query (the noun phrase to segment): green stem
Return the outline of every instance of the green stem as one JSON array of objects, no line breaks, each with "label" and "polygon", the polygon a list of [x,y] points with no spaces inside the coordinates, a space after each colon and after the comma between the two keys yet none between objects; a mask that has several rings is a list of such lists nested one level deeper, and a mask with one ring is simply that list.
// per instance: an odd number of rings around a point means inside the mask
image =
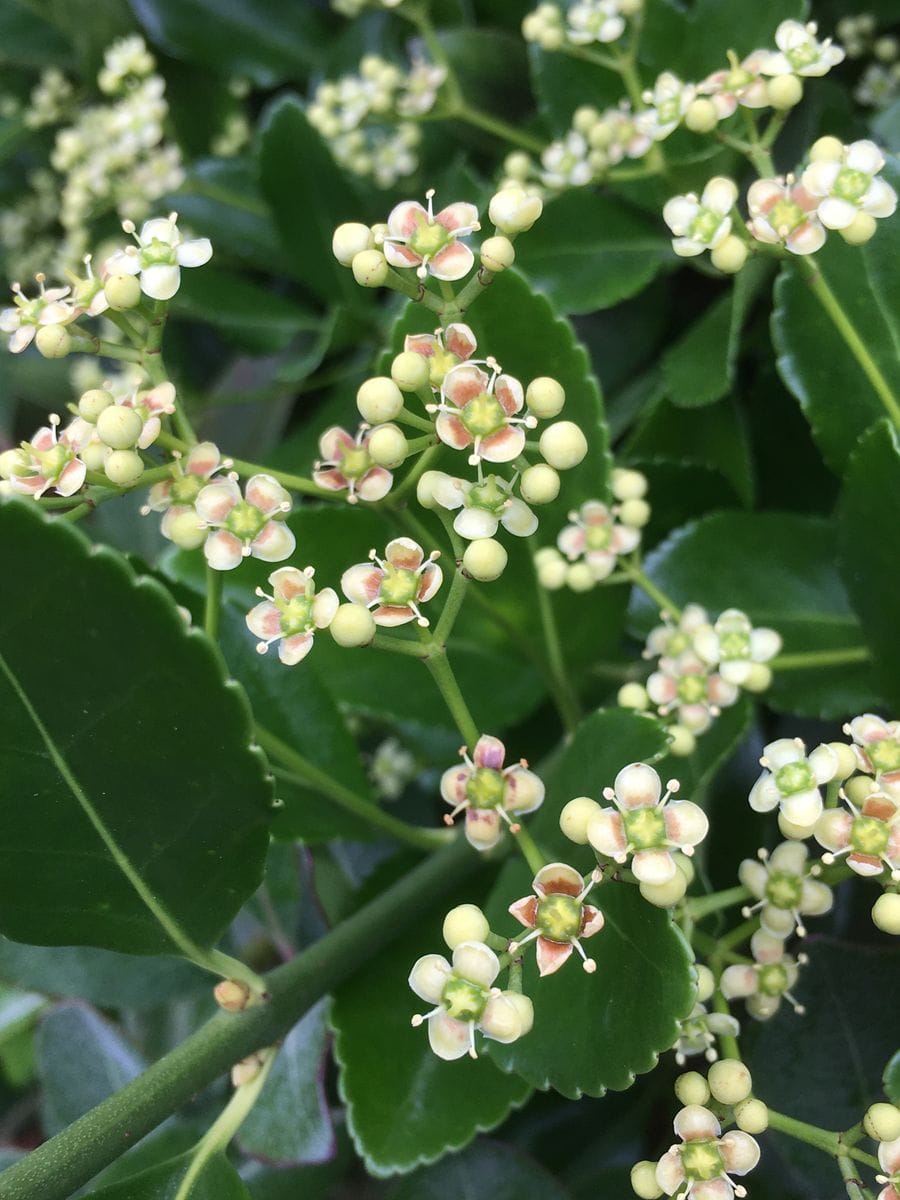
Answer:
[{"label": "green stem", "polygon": [[[153,305],[149,321],[144,354],[144,366],[152,382],[157,385],[168,380],[168,374],[162,356],[162,343],[168,312],[168,302],[157,300]],[[173,422],[179,434],[190,448],[197,443],[197,438],[178,395],[176,394]]]},{"label": "green stem", "polygon": [[414,489],[420,477],[431,465],[439,454],[441,449],[441,445],[432,445],[421,454],[418,460],[404,478],[398,487],[392,490],[388,498],[389,502],[384,506],[389,509],[397,507],[397,502]]},{"label": "green stem", "polygon": [[419,641],[413,641],[403,638],[376,633],[370,645],[374,648],[388,652],[401,654],[421,660],[425,659],[429,652],[429,646]]},{"label": "green stem", "polygon": [[427,450],[436,447],[438,443],[435,435],[432,429],[432,433],[408,440],[406,452],[407,456],[405,461],[409,461],[413,456],[421,454]]},{"label": "green stem", "polygon": [[759,926],[759,920],[757,916],[753,916],[744,921],[718,940],[718,945],[722,951],[729,951],[740,945],[751,937],[756,931]]},{"label": "green stem", "polygon": [[844,1145],[840,1134],[793,1118],[769,1108],[769,1127],[815,1147],[835,1158],[842,1156],[862,1162],[874,1168],[878,1167],[877,1160],[872,1156],[851,1146]]},{"label": "green stem", "polygon": [[868,647],[860,646],[817,651],[801,652],[780,655],[770,661],[769,666],[774,672],[809,669],[869,661],[871,656]]},{"label": "green stem", "polygon": [[401,275],[398,271],[392,268],[388,268],[386,280],[386,286],[402,293],[415,302],[421,303],[439,315],[443,312],[444,303],[436,294],[430,291],[419,281],[414,282]]},{"label": "green stem", "polygon": [[445,324],[462,318],[477,298],[484,293],[485,289],[490,286],[494,278],[494,273],[482,267],[474,273],[456,297],[453,310],[446,308],[442,314]]},{"label": "green stem", "polygon": [[204,616],[204,629],[208,637],[213,641],[217,640],[219,631],[222,589],[222,572],[218,571],[207,565],[206,570],[206,590]]},{"label": "green stem", "polygon": [[548,591],[540,584],[534,564],[535,540],[531,538],[532,570],[547,658],[554,687],[554,697],[567,733],[573,733],[581,718],[581,710],[578,697],[572,685],[569,672],[566,666],[551,597]]},{"label": "green stem", "polygon": [[737,886],[732,888],[702,896],[689,898],[685,903],[685,907],[694,920],[699,920],[708,915],[725,908],[732,907],[751,897],[749,890],[742,886]]},{"label": "green stem", "polygon": [[661,612],[665,612],[677,622],[682,617],[682,611],[643,571],[637,564],[620,560],[620,569],[637,586],[656,603]]},{"label": "green stem", "polygon": [[462,838],[431,856],[309,948],[264,977],[270,999],[238,1014],[220,1013],[136,1079],[0,1175],[0,1193],[4,1200],[65,1200],[93,1176],[204,1089],[239,1060],[283,1037],[316,1001],[347,979],[421,916],[427,905],[474,871],[481,861]]},{"label": "green stem", "polygon": [[845,343],[869,381],[895,427],[900,428],[900,404],[869,351],[865,343],[816,265],[813,259],[800,256],[797,260],[798,266],[814,294],[831,319]]},{"label": "green stem", "polygon": [[460,690],[444,649],[439,649],[424,659],[425,663],[452,716],[455,723],[469,750],[473,751],[479,736],[479,731],[473,719]]},{"label": "green stem", "polygon": [[434,433],[434,426],[433,422],[426,419],[413,412],[405,406],[398,415],[396,419],[399,423],[404,423],[420,430],[425,431],[433,435]]},{"label": "green stem", "polygon": [[492,114],[488,114],[474,108],[463,101],[447,112],[449,117],[462,121],[509,143],[520,147],[536,155],[540,155],[545,148],[545,143],[540,139]]},{"label": "green stem", "polygon": [[442,611],[434,632],[434,641],[439,647],[444,648],[448,639],[465,598],[469,580],[459,567],[455,573]]},{"label": "green stem", "polygon": [[519,849],[532,872],[536,875],[546,864],[547,860],[524,825],[520,825],[518,832],[513,835]]},{"label": "green stem", "polygon": [[92,503],[84,502],[77,505],[61,515],[59,519],[70,523],[74,523],[86,516],[93,510],[94,506]]},{"label": "green stem", "polygon": [[[227,454],[226,459],[241,476],[249,477],[255,474],[264,473],[273,477],[285,487],[296,492],[325,499],[343,499],[343,494],[333,492],[320,488],[310,479],[279,470],[275,468],[245,460],[237,459]],[[190,444],[181,438],[162,432],[155,443],[166,449],[184,451],[190,450]]]},{"label": "green stem", "polygon": [[104,314],[104,318],[117,326],[131,342],[136,347],[142,348],[144,343],[144,339],[124,313],[116,312],[108,308]]},{"label": "green stem", "polygon": [[72,348],[72,352],[93,354],[102,357],[137,363],[143,363],[143,352],[136,348],[117,345],[81,330],[69,327],[69,331],[72,335],[75,343]]}]

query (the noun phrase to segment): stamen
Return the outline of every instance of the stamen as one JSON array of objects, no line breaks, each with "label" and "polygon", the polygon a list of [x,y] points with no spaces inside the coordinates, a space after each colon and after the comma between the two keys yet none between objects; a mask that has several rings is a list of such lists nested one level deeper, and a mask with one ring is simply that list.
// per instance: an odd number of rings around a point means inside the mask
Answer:
[{"label": "stamen", "polygon": [[434,223],[433,204],[433,200],[435,193],[435,189],[431,188],[426,191],[427,212],[429,224]]},{"label": "stamen", "polygon": [[477,1059],[478,1056],[475,1045],[475,1025],[474,1021],[469,1021],[469,1047],[468,1054],[473,1059]]},{"label": "stamen", "polygon": [[535,929],[521,939],[510,941],[508,948],[508,953],[512,954],[516,954],[521,948],[540,935],[540,931]]},{"label": "stamen", "polygon": [[596,961],[588,957],[582,946],[577,938],[571,938],[571,944],[582,958],[582,965],[585,972],[592,975],[597,969]]}]

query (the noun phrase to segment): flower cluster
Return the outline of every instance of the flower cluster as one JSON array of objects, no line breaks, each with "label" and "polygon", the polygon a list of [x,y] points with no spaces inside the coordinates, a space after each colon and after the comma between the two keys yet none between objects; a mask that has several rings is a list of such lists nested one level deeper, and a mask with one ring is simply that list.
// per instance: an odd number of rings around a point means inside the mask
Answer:
[{"label": "flower cluster", "polygon": [[878,32],[875,17],[870,13],[858,13],[841,19],[837,25],[837,31],[849,59],[870,58],[854,90],[854,96],[858,103],[867,107],[882,109],[888,107],[900,92],[900,43],[894,34]]},{"label": "flower cluster", "polygon": [[522,33],[525,40],[537,44],[547,52],[617,42],[627,30],[627,19],[639,13],[642,7],[642,0],[576,0],[565,7],[549,2],[541,3],[523,19]]}]

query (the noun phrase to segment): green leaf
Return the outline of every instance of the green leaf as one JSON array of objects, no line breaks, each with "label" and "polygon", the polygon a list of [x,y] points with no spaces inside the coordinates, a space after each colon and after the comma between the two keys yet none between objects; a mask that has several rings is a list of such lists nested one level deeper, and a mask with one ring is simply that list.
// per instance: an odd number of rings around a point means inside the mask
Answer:
[{"label": "green leaf", "polygon": [[34,10],[25,0],[12,0],[0,7],[0,65],[24,67],[69,66],[71,61],[71,50],[66,39]]},{"label": "green leaf", "polygon": [[[772,333],[782,379],[798,400],[824,458],[836,473],[842,475],[856,440],[887,411],[866,375],[820,304],[800,265],[786,262],[776,283]],[[840,237],[833,236],[815,258],[815,264],[868,351],[900,406],[900,322],[900,280],[891,266],[900,254],[900,222],[882,221],[874,238],[862,248],[845,245]],[[885,175],[896,187],[900,181],[900,169],[886,170]]]},{"label": "green leaf", "polygon": [[884,1091],[889,1100],[896,1105],[900,1106],[900,1049],[893,1055],[885,1068],[883,1076]]},{"label": "green leaf", "polygon": [[[126,1179],[90,1193],[90,1200],[174,1200],[193,1160],[193,1154],[189,1152],[147,1169]],[[210,1157],[192,1183],[190,1190],[190,1200],[252,1200],[251,1194],[222,1151]]]},{"label": "green leaf", "polygon": [[324,1073],[327,1044],[327,999],[315,1005],[288,1034],[278,1050],[277,1057],[260,1095],[241,1127],[239,1138],[241,1148],[247,1154],[274,1163],[288,1164],[321,1162],[329,1160],[335,1154],[334,1136],[324,1086]]},{"label": "green leaf", "polygon": [[195,318],[217,327],[233,347],[259,352],[272,352],[284,349],[298,333],[316,330],[320,324],[320,318],[284,298],[236,273],[207,267],[204,271],[185,272],[173,306],[173,316]]},{"label": "green leaf", "polygon": [[442,951],[441,926],[444,913],[455,901],[444,898],[441,908],[409,935],[401,939],[336,994],[331,1018],[336,1033],[334,1051],[340,1069],[339,1088],[347,1109],[348,1125],[355,1144],[371,1174],[382,1176],[408,1171],[469,1143],[476,1134],[496,1127],[512,1109],[523,1105],[532,1090],[521,1078],[504,1075],[483,1055],[475,1061],[443,1062],[430,1050],[426,1028],[412,1029],[409,1017],[423,1004],[406,986],[411,967],[422,954]]},{"label": "green leaf", "polygon": [[260,880],[268,838],[272,791],[259,753],[251,745],[249,711],[238,686],[226,680],[221,658],[201,633],[187,628],[174,603],[156,581],[138,577],[117,553],[91,544],[67,524],[47,520],[33,503],[14,501],[0,505],[0,557],[18,567],[5,581],[0,633],[0,699],[5,715],[4,741],[0,749],[0,819],[6,831],[0,856],[0,927],[13,939],[38,944],[82,944],[137,953],[196,952],[212,945]]},{"label": "green leaf", "polygon": [[[783,636],[783,655],[844,650],[859,652],[864,643],[862,631],[835,565],[835,527],[825,519],[786,513],[721,512],[684,526],[650,554],[644,567],[649,575],[678,606],[697,601],[709,609],[711,618],[730,606],[744,610],[756,625],[772,627]],[[777,671],[772,687],[765,693],[766,703],[777,710],[805,716],[838,717],[879,704],[875,681],[867,663],[851,663]],[[630,608],[630,624],[635,635],[643,638],[658,621],[658,609],[647,597],[636,591]]]},{"label": "green leaf", "polygon": [[488,1197],[492,1200],[568,1200],[569,1193],[537,1162],[513,1147],[484,1140],[436,1165],[420,1170],[396,1184],[389,1193],[389,1200],[445,1200],[449,1198]]},{"label": "green leaf", "polygon": [[895,615],[884,591],[873,581],[887,582],[895,577],[896,561],[892,551],[900,518],[900,449],[896,431],[886,420],[878,423],[864,436],[849,462],[839,507],[839,568],[872,654],[872,671],[882,693],[894,708],[900,707],[900,647],[897,640]]},{"label": "green leaf", "polygon": [[548,202],[538,223],[516,243],[516,263],[538,291],[545,293],[563,313],[582,314],[612,306],[640,292],[662,269],[671,269],[675,262],[670,242],[659,220],[644,214],[624,200],[611,195],[598,195],[586,188],[576,189]]},{"label": "green leaf", "polygon": [[56,1134],[140,1074],[145,1065],[112,1024],[89,1007],[76,1003],[66,1003],[53,1008],[40,1022],[36,1044],[38,1075],[42,1086],[41,1099],[42,1123],[48,1135]]}]

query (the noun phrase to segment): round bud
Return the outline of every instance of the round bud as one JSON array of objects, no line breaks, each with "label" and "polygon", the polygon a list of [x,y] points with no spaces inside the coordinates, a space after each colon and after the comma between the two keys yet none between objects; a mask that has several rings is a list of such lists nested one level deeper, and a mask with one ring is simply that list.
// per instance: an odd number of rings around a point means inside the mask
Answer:
[{"label": "round bud", "polygon": [[120,486],[131,486],[139,480],[144,471],[144,464],[139,454],[130,449],[112,451],[105,457],[104,469],[107,476],[112,482]]},{"label": "round bud", "polygon": [[663,1195],[662,1189],[657,1182],[656,1173],[657,1164],[651,1161],[644,1160],[635,1164],[631,1171],[630,1180],[633,1191],[640,1200],[656,1200]]},{"label": "round bud", "polygon": [[97,418],[96,427],[98,436],[105,445],[115,450],[129,449],[135,446],[143,428],[143,422],[140,415],[135,409],[122,405],[111,405],[104,409]]},{"label": "round bud", "polygon": [[208,529],[193,508],[189,508],[173,517],[166,525],[166,536],[178,547],[185,550],[193,550],[199,548],[206,540]]},{"label": "round bud", "polygon": [[35,339],[35,345],[42,356],[49,359],[57,359],[66,357],[70,352],[72,344],[72,339],[67,329],[61,325],[47,325],[38,329]]},{"label": "round bud", "polygon": [[139,280],[135,275],[121,274],[109,276],[105,281],[103,289],[111,309],[115,311],[122,311],[134,308],[141,302],[141,289]]},{"label": "round bud", "polygon": [[561,589],[566,584],[568,569],[568,565],[561,555],[555,552],[554,557],[548,557],[535,563],[536,567],[538,582],[544,588],[552,591]]},{"label": "round bud", "polygon": [[820,138],[814,143],[809,152],[809,158],[811,162],[829,161],[838,162],[842,160],[844,151],[843,143],[838,138],[831,136],[825,136]]},{"label": "round bud", "polygon": [[830,742],[829,747],[837,757],[838,765],[835,777],[841,780],[846,780],[858,770],[858,762],[853,749],[850,745],[840,742]]},{"label": "round bud", "polygon": [[657,884],[641,882],[638,889],[645,900],[657,907],[668,908],[678,903],[685,895],[687,888],[687,881],[682,873],[677,871],[672,879],[662,884]]},{"label": "round bud", "polygon": [[520,1037],[530,1032],[533,1027],[534,1019],[533,1003],[529,997],[521,993],[507,991],[503,993],[505,997],[515,1008],[519,1017],[520,1025],[518,1037]]},{"label": "round bud", "polygon": [[712,264],[723,273],[732,274],[739,272],[744,265],[748,256],[748,246],[738,237],[730,233],[717,246],[712,249],[710,256]]},{"label": "round bud", "polygon": [[492,196],[489,206],[489,216],[499,233],[514,235],[529,230],[542,214],[543,202],[540,197],[527,193],[522,186],[512,185],[503,188]]},{"label": "round bud", "polygon": [[462,943],[471,941],[484,943],[490,931],[489,923],[481,909],[473,904],[461,904],[450,910],[446,915],[443,922],[443,937],[448,947],[452,950]]},{"label": "round bud", "polygon": [[114,403],[114,398],[110,392],[101,388],[95,388],[84,392],[80,398],[78,404],[79,415],[88,422],[95,423],[102,411]]},{"label": "round bud", "polygon": [[888,35],[880,37],[876,40],[873,46],[873,53],[876,59],[882,62],[889,63],[894,61],[900,52],[900,48],[897,38]]},{"label": "round bud", "polygon": [[502,544],[491,538],[481,538],[470,542],[463,555],[463,566],[467,574],[475,580],[486,582],[494,581],[501,576],[507,564],[508,554]]},{"label": "round bud", "polygon": [[565,402],[565,392],[561,384],[555,379],[551,377],[538,377],[530,382],[525,393],[526,404],[531,412],[540,419],[550,419],[555,417],[561,412]]},{"label": "round bud", "polygon": [[876,1141],[887,1142],[900,1138],[900,1109],[892,1104],[883,1102],[879,1102],[871,1105],[864,1114],[863,1123],[866,1133]]},{"label": "round bud", "polygon": [[708,1084],[713,1097],[722,1103],[732,1106],[748,1098],[752,1091],[752,1079],[748,1069],[740,1060],[724,1058],[710,1065],[708,1076]]},{"label": "round bud", "polygon": [[503,167],[504,173],[512,179],[525,181],[531,169],[531,161],[528,155],[522,151],[516,151],[509,154],[504,161]]},{"label": "round bud", "polygon": [[592,569],[584,562],[577,562],[567,567],[565,581],[569,588],[576,593],[583,593],[591,590],[597,585]]},{"label": "round bud", "polygon": [[694,864],[692,858],[679,851],[676,851],[671,854],[676,868],[683,876],[688,886],[693,882],[696,873]]},{"label": "round bud", "polygon": [[844,786],[844,790],[848,798],[856,807],[860,807],[871,794],[879,789],[875,780],[868,776],[860,775],[847,781]]},{"label": "round bud", "polygon": [[697,974],[697,998],[698,1002],[703,1003],[711,997],[715,990],[715,979],[711,970],[706,966],[702,964],[697,964],[696,968]]},{"label": "round bud", "polygon": [[624,501],[643,498],[647,491],[648,483],[646,477],[643,473],[636,470],[624,468],[615,468],[612,472],[610,484],[613,495],[618,501]]},{"label": "round bud", "polygon": [[590,105],[584,105],[575,110],[572,119],[572,127],[578,132],[582,134],[587,134],[592,126],[601,118],[600,112],[594,107]]},{"label": "round bud", "polygon": [[351,266],[356,255],[370,249],[372,242],[371,229],[367,226],[357,222],[350,222],[339,225],[334,231],[332,243],[332,249],[334,256],[341,265],[347,267]]},{"label": "round bud", "polygon": [[714,104],[707,98],[697,98],[689,106],[684,116],[685,125],[692,131],[701,134],[711,132],[718,124],[718,114]]},{"label": "round bud", "polygon": [[753,1135],[761,1134],[768,1128],[769,1120],[769,1112],[765,1103],[759,1099],[749,1098],[734,1107],[734,1117],[738,1128],[747,1133]]},{"label": "round bud", "polygon": [[368,436],[367,447],[370,456],[377,465],[390,469],[400,466],[406,459],[408,451],[408,442],[406,436],[399,427],[393,424],[378,425]]},{"label": "round bud", "polygon": [[630,16],[640,12],[643,6],[644,0],[618,0],[618,10],[624,16]]},{"label": "round bud", "polygon": [[643,499],[631,499],[623,502],[620,507],[618,515],[622,524],[635,528],[643,528],[649,522],[651,515],[650,505]]},{"label": "round bud", "polygon": [[249,986],[244,981],[229,979],[224,979],[217,984],[214,989],[214,996],[217,1003],[224,1010],[231,1013],[243,1011],[247,1007],[251,994]]},{"label": "round bud", "polygon": [[770,78],[766,84],[766,96],[773,108],[784,110],[792,108],[799,103],[803,95],[803,86],[801,80],[793,74],[787,74]]},{"label": "round bud", "polygon": [[486,238],[480,246],[480,260],[483,267],[492,272],[500,272],[513,265],[515,258],[515,251],[512,242],[506,237],[502,235]]},{"label": "round bud", "polygon": [[689,1071],[678,1076],[675,1080],[674,1089],[677,1099],[684,1105],[698,1105],[705,1106],[709,1100],[710,1090],[706,1080],[699,1072]]},{"label": "round bud", "polygon": [[744,690],[754,693],[760,693],[766,691],[771,685],[774,674],[768,665],[761,663],[752,663],[748,674],[741,685]]},{"label": "round bud", "polygon": [[587,454],[588,446],[584,433],[575,423],[568,421],[561,421],[553,424],[542,432],[539,443],[540,453],[548,464],[559,470],[570,469],[578,465]]},{"label": "round bud", "polygon": [[783,812],[779,811],[777,819],[780,832],[786,838],[793,840],[804,840],[812,836],[816,825],[800,825],[789,820],[784,816]]},{"label": "round bud", "polygon": [[356,254],[352,260],[351,266],[356,282],[362,286],[373,288],[383,286],[388,276],[388,264],[383,253],[379,250],[369,249]]},{"label": "round bud", "polygon": [[330,633],[337,644],[343,647],[358,647],[368,645],[375,636],[376,626],[372,615],[368,609],[361,605],[350,603],[343,603],[338,608],[329,626]]},{"label": "round bud", "polygon": [[649,697],[643,685],[637,682],[630,682],[623,685],[617,693],[617,704],[621,707],[644,712],[649,706]]},{"label": "round bud", "polygon": [[[875,925],[884,932],[896,936],[900,935],[900,894],[884,892],[875,902],[872,909],[872,918]],[[893,1140],[891,1138],[881,1140]],[[900,1132],[896,1135],[900,1137]]]},{"label": "round bud", "polygon": [[553,27],[544,29],[540,38],[540,44],[542,49],[549,51],[556,51],[560,49],[565,40],[563,31],[560,28]]},{"label": "round bud", "polygon": [[858,212],[849,226],[839,231],[845,242],[853,246],[865,244],[875,235],[877,227],[876,219],[870,213]]},{"label": "round bud", "polygon": [[588,844],[587,826],[592,817],[600,811],[601,806],[588,796],[579,796],[568,802],[563,808],[560,814],[559,821],[561,831],[568,839],[579,845],[584,845]]},{"label": "round bud", "polygon": [[424,472],[417,482],[416,494],[419,504],[426,509],[433,509],[439,507],[434,490],[443,477],[443,473],[432,470]]},{"label": "round bud", "polygon": [[109,449],[102,441],[92,440],[79,452],[80,459],[84,462],[87,469],[93,471],[99,471],[103,469],[106,457],[110,453]]},{"label": "round bud", "polygon": [[549,503],[556,499],[560,489],[560,478],[554,468],[546,464],[537,464],[527,468],[520,477],[520,493],[523,499],[530,504],[539,505]]},{"label": "round bud", "polygon": [[391,365],[391,377],[393,381],[402,391],[413,392],[428,385],[430,376],[430,366],[429,361],[425,356],[414,351],[405,351],[395,357]]},{"label": "round bud", "polygon": [[696,737],[691,731],[679,724],[673,724],[669,729],[669,752],[676,757],[685,757],[691,754],[696,747]]},{"label": "round bud", "polygon": [[[402,410],[404,402],[402,394],[397,384],[393,379],[385,377],[376,377],[366,380],[357,391],[357,407],[364,420],[374,425],[394,420]],[[423,356],[414,356],[424,362]]]}]

